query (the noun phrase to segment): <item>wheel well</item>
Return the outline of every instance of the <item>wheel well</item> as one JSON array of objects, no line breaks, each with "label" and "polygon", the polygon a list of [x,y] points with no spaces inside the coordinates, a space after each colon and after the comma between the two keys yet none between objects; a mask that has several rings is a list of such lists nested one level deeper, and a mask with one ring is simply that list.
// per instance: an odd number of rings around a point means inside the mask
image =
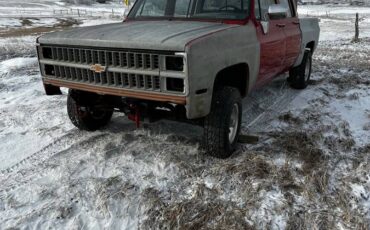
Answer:
[{"label": "wheel well", "polygon": [[315,42],[313,41],[309,42],[306,46],[307,49],[308,47],[311,51],[312,54],[314,51],[315,46]]},{"label": "wheel well", "polygon": [[216,89],[225,86],[229,86],[237,88],[240,92],[240,93],[244,98],[246,96],[248,92],[249,76],[249,68],[247,64],[245,63],[242,63],[231,66],[230,66],[218,72],[217,76],[216,77],[214,85],[214,89]]}]

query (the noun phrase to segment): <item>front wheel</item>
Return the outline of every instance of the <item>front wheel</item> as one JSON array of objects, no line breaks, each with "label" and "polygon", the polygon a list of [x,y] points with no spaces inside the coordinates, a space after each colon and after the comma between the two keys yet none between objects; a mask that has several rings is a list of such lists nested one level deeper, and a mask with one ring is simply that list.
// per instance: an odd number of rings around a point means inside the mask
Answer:
[{"label": "front wheel", "polygon": [[216,91],[215,91],[212,103],[210,114],[205,118],[203,144],[204,148],[208,154],[218,158],[228,158],[235,150],[240,131],[242,114],[242,106],[240,93],[238,89],[231,87],[225,87]]},{"label": "front wheel", "polygon": [[91,131],[95,131],[101,128],[109,123],[112,117],[113,113],[113,109],[111,110],[96,109],[91,105],[81,105],[75,97],[79,95],[72,90],[70,90],[68,95],[67,104],[67,111],[70,119],[74,126],[81,130]]}]

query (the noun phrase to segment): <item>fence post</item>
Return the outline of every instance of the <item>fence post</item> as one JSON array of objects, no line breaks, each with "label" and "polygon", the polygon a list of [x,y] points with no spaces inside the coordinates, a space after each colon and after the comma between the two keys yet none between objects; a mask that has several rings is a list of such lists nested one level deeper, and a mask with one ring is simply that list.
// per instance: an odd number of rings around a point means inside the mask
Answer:
[{"label": "fence post", "polygon": [[79,18],[80,16],[80,11],[81,10],[77,9],[78,15]]},{"label": "fence post", "polygon": [[353,42],[357,43],[358,41],[359,43],[359,13],[356,13],[355,28],[355,37],[353,38]]}]

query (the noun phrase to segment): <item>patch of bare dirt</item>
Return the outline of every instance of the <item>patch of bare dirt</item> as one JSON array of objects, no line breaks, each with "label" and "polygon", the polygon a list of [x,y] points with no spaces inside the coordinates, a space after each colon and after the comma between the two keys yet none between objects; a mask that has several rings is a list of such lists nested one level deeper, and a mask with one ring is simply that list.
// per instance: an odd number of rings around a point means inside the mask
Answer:
[{"label": "patch of bare dirt", "polygon": [[30,19],[26,18],[22,19],[21,18],[21,23],[23,27],[28,26],[32,26],[33,24],[33,23]]}]

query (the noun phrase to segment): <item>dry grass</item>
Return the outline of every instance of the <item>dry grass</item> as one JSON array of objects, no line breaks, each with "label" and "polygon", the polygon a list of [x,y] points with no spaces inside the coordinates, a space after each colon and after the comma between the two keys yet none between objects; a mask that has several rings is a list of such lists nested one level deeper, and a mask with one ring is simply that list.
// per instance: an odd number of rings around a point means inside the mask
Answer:
[{"label": "dry grass", "polygon": [[[370,50],[366,47],[370,42],[370,38],[363,38],[360,43],[355,44],[348,40],[324,41],[320,41],[320,48],[316,52],[314,57],[317,64],[323,67],[323,70],[330,70],[331,75],[341,69],[345,68],[350,70],[357,71],[368,70],[369,62],[367,58],[370,54]],[[324,59],[321,58],[324,57]]]},{"label": "dry grass", "polygon": [[275,145],[281,147],[286,154],[290,157],[294,158],[303,162],[302,171],[303,169],[304,174],[308,174],[313,170],[325,160],[325,156],[323,150],[319,146],[320,142],[323,138],[320,132],[298,131],[292,131],[290,132],[276,132],[271,134],[275,139]]},{"label": "dry grass", "polygon": [[[351,89],[356,88],[360,85],[370,86],[370,79],[363,77],[358,73],[356,72],[353,73],[348,73],[347,77],[334,78],[330,78],[329,81],[331,84],[335,84],[340,90],[347,90]],[[354,97],[355,99],[359,97]]]},{"label": "dry grass", "polygon": [[292,166],[287,163],[280,169],[276,179],[278,182],[279,186],[282,190],[286,192],[289,191],[294,191],[298,193],[298,194],[302,193],[303,189],[303,185],[301,183],[297,183],[295,178],[296,174],[294,171],[295,171],[292,167]]},{"label": "dry grass", "polygon": [[274,168],[261,156],[251,154],[247,156],[241,161],[239,162],[226,162],[225,164],[219,165],[221,166],[213,169],[214,170],[221,170],[227,175],[231,175],[231,176],[239,178],[239,179],[244,180],[251,177],[261,179],[267,178],[272,175],[270,174]]},{"label": "dry grass", "polygon": [[279,118],[280,120],[285,122],[298,125],[303,124],[303,120],[302,119],[298,117],[293,115],[291,112],[287,112],[287,113],[280,115]]},{"label": "dry grass", "polygon": [[[243,208],[238,207],[236,203],[218,200],[211,200],[207,201],[203,200],[203,193],[200,193],[192,199],[174,203],[167,205],[162,202],[157,198],[150,197],[154,208],[150,210],[148,214],[149,218],[144,223],[144,228],[165,229],[192,229],[196,230],[201,229],[222,229],[226,230],[231,229],[255,229],[245,222],[245,216],[247,211]],[[158,197],[156,193],[154,197]]]}]

